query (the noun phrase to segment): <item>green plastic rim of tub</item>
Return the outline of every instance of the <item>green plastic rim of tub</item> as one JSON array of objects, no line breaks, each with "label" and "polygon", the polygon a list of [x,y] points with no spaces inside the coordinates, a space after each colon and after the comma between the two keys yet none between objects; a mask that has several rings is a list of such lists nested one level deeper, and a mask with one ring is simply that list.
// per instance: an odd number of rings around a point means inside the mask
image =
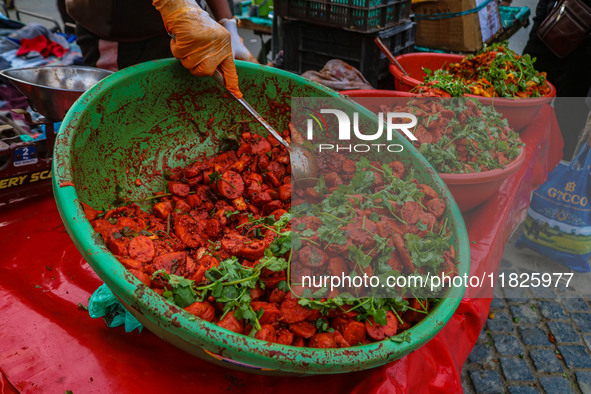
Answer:
[{"label": "green plastic rim of tub", "polygon": [[[159,337],[196,356],[223,366],[258,373],[288,375],[343,373],[376,367],[400,358],[419,348],[437,334],[453,315],[464,293],[465,288],[453,288],[446,299],[442,300],[424,320],[410,329],[410,342],[396,342],[390,339],[362,346],[336,349],[299,348],[261,341],[244,335],[239,335],[197,318],[172,304],[142,284],[117,261],[94,231],[83,213],[80,201],[99,209],[106,209],[117,199],[141,200],[165,189],[166,183],[160,172],[165,162],[172,167],[186,164],[200,153],[214,154],[220,145],[219,130],[230,128],[234,120],[249,119],[248,115],[230,99],[212,79],[192,77],[174,58],[145,63],[122,70],[106,78],[81,96],[66,115],[55,146],[53,166],[53,190],[59,211],[68,232],[84,258],[130,312]],[[293,74],[259,65],[237,62],[240,85],[247,99],[272,124],[281,130],[287,127],[289,116],[277,116],[275,102],[288,106],[292,97],[339,97],[346,106],[354,106],[361,120],[371,122],[377,129],[377,117],[361,106],[331,90]],[[395,143],[401,143],[408,154],[399,159],[414,167],[418,180],[429,185],[447,202],[446,216],[453,235],[460,275],[469,273],[470,259],[469,243],[465,226],[459,210],[445,185],[433,169],[405,138],[399,136]],[[149,208],[150,200],[139,204]],[[138,178],[142,181],[141,187],[134,184]]]}]

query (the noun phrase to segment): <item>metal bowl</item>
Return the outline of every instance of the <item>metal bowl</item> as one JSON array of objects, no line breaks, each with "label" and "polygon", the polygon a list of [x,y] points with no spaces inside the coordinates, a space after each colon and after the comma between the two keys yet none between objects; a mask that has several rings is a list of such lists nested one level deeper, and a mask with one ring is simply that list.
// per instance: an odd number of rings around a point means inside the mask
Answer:
[{"label": "metal bowl", "polygon": [[80,96],[84,92],[101,80],[112,73],[111,71],[82,66],[43,66],[28,68],[0,70],[0,75],[6,78],[26,96],[32,109],[38,112],[52,121],[61,121],[70,108]]}]

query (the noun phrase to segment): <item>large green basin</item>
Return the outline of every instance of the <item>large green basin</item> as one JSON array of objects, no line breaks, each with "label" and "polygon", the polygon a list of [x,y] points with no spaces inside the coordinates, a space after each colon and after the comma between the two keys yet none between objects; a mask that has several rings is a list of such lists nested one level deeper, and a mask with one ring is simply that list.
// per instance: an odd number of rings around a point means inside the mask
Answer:
[{"label": "large green basin", "polygon": [[[342,373],[372,368],[400,358],[417,349],[438,333],[454,313],[464,292],[464,288],[456,288],[421,322],[410,330],[410,342],[399,343],[389,340],[352,348],[328,349],[299,348],[264,342],[244,335],[238,335],[207,322],[198,319],[170,303],[142,284],[115,259],[86,219],[79,202],[85,202],[96,208],[106,208],[118,198],[140,199],[151,196],[152,192],[165,189],[165,181],[157,172],[166,163],[172,167],[185,164],[202,152],[215,154],[219,141],[214,130],[222,130],[232,125],[232,119],[247,119],[247,114],[240,108],[209,78],[194,78],[174,58],[140,64],[118,72],[108,77],[82,95],[66,115],[55,146],[53,189],[59,211],[68,232],[81,253],[97,274],[117,296],[125,307],[156,335],[186,351],[199,357],[224,366],[260,373],[275,374],[315,374]],[[336,92],[287,72],[249,63],[237,62],[238,74],[246,99],[280,130],[287,127],[290,118],[276,113],[271,101],[289,105],[291,97],[341,97]],[[432,186],[448,203],[446,216],[454,234],[453,242],[460,262],[459,269],[462,275],[469,272],[470,256],[468,238],[461,214],[444,184],[429,165],[404,137],[395,142],[406,146],[406,164],[414,167],[420,181]],[[377,119],[372,113],[344,97],[345,105],[355,107],[361,117],[377,126]],[[134,183],[139,177],[145,185],[138,187]]]}]

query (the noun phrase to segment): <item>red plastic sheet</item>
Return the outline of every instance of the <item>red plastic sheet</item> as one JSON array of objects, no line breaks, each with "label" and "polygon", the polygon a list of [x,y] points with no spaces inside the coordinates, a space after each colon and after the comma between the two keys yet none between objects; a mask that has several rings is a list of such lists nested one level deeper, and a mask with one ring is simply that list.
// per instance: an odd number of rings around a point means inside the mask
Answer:
[{"label": "red plastic sheet", "polygon": [[[82,306],[87,305],[90,294],[102,283],[83,260],[64,229],[52,197],[48,197],[18,203],[0,209],[0,388],[2,393],[23,392],[136,392],[152,393],[171,392],[214,392],[227,391],[257,393],[264,389],[286,393],[365,392],[423,392],[452,393],[461,391],[460,375],[462,366],[470,352],[486,320],[491,298],[477,298],[491,294],[468,293],[451,320],[433,340],[405,358],[376,369],[351,374],[302,378],[272,377],[241,373],[211,365],[167,344],[149,332],[125,334],[123,327],[109,329],[101,319],[91,319]],[[562,141],[554,113],[550,107],[545,107],[534,123],[520,134],[527,147],[527,161],[518,172],[505,182],[498,193],[484,205],[464,216],[471,241],[472,259],[472,274],[497,272],[507,238],[525,216],[531,190],[545,179],[547,173],[561,159]]]}]

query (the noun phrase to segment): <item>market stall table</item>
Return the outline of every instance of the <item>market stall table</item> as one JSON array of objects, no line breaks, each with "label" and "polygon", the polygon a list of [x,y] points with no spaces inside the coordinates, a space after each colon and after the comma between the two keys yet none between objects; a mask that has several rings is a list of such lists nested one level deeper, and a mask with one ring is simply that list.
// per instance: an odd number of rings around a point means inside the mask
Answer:
[{"label": "market stall table", "polygon": [[[426,345],[402,359],[379,368],[351,374],[300,378],[253,375],[218,367],[196,358],[164,342],[148,331],[126,333],[122,327],[109,329],[101,319],[91,319],[85,309],[91,293],[102,283],[81,257],[65,230],[51,195],[42,198],[16,203],[0,208],[0,392],[12,392],[11,386],[22,392],[140,392],[149,393],[172,392],[212,392],[227,391],[258,393],[265,389],[284,393],[367,392],[458,392],[462,390],[460,379],[462,365],[468,356],[486,320],[490,304],[490,293],[478,294],[469,290],[456,312],[444,329]],[[525,216],[531,192],[560,160],[562,149],[562,140],[552,108],[546,105],[537,118],[521,135],[526,144],[527,158],[523,167],[505,182],[497,194],[485,204],[464,216],[471,241],[472,274],[497,272],[506,240]]]}]

